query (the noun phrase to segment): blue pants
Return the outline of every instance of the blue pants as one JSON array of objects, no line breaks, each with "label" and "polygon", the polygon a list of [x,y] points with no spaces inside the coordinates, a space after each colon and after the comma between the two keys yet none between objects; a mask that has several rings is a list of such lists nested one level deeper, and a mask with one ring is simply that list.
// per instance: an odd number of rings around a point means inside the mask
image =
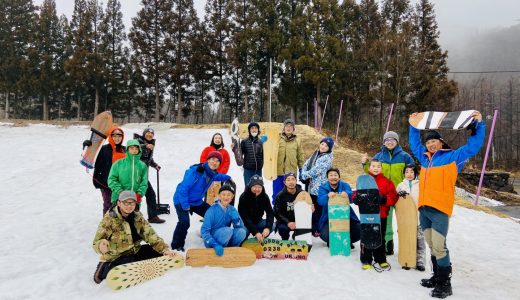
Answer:
[{"label": "blue pants", "polygon": [[449,216],[446,214],[434,208],[427,206],[423,206],[419,209],[420,215],[420,223],[421,227],[424,232],[424,237],[431,251],[432,256],[435,256],[438,266],[443,267],[447,267],[451,265],[449,254],[449,252],[446,246],[446,239],[449,227]]},{"label": "blue pants", "polygon": [[[225,247],[230,247],[239,246],[245,240],[246,234],[246,228],[239,228],[223,227],[216,230],[212,235],[215,240],[221,245]],[[205,240],[204,243],[207,248],[213,248]]]},{"label": "blue pants", "polygon": [[284,184],[284,176],[278,176],[273,182],[273,188],[272,203],[274,204],[276,197],[280,191],[282,191],[285,185]]},{"label": "blue pants", "polygon": [[183,210],[180,204],[175,205],[176,210],[178,218],[178,222],[174,231],[172,240],[171,244],[171,248],[175,250],[179,248],[184,247],[187,234],[188,230],[190,226],[190,212],[193,212],[203,217],[207,210],[211,206],[204,202],[198,206],[194,206],[190,207],[190,211]]},{"label": "blue pants", "polygon": [[263,176],[262,175],[262,170],[253,170],[245,169],[244,167],[244,174],[243,172],[245,186],[247,187],[249,183],[251,177],[255,175]]},{"label": "blue pants", "polygon": [[[266,226],[266,221],[267,220],[263,219],[257,224],[256,223],[256,228],[258,232],[262,233]],[[246,231],[246,237],[250,236],[249,235],[249,234],[253,234],[246,228],[245,227]],[[270,232],[270,235],[273,230],[273,228],[269,228]]]}]

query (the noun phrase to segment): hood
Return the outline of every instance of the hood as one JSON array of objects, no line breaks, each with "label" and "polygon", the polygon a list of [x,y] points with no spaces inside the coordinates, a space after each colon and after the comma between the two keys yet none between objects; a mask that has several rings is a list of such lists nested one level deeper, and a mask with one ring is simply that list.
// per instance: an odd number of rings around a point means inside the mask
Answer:
[{"label": "hood", "polygon": [[130,154],[129,149],[130,146],[137,146],[139,150],[138,152],[135,156],[139,158],[141,157],[142,150],[141,150],[139,142],[135,139],[131,139],[130,141],[129,139],[126,145],[126,156],[129,157],[133,156],[134,155]]},{"label": "hood", "polygon": [[123,144],[124,138],[125,137],[124,132],[121,128],[115,126],[111,128],[108,133],[108,141],[110,145],[111,145],[114,150],[116,146],[114,141],[112,137],[112,135],[113,131],[118,130],[122,132],[123,136],[122,135],[122,140],[121,145]]}]

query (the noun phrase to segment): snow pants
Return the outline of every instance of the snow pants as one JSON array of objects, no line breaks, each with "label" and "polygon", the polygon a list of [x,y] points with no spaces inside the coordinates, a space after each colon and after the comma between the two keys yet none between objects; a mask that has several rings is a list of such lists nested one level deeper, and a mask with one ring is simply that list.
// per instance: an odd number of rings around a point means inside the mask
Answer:
[{"label": "snow pants", "polygon": [[424,237],[430,249],[432,254],[435,258],[439,267],[446,267],[451,266],[451,263],[448,250],[446,244],[446,239],[449,227],[449,216],[446,214],[432,207],[426,206],[422,206],[419,210],[420,223],[421,227],[424,232]]}]

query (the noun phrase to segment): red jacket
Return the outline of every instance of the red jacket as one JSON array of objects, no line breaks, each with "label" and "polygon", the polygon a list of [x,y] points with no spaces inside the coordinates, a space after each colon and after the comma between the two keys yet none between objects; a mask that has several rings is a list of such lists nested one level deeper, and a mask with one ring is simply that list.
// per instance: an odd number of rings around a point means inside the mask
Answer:
[{"label": "red jacket", "polygon": [[225,148],[221,148],[217,150],[212,146],[207,146],[202,152],[200,158],[200,163],[203,163],[207,161],[208,154],[214,151],[218,151],[222,156],[223,160],[220,165],[217,169],[217,172],[223,174],[227,174],[230,164],[230,157],[228,152]]},{"label": "red jacket", "polygon": [[375,180],[379,190],[379,194],[382,196],[386,196],[387,201],[385,205],[380,205],[380,218],[387,218],[390,210],[390,206],[394,206],[397,202],[398,198],[396,190],[394,185],[392,181],[387,178],[381,173],[377,175],[374,175],[369,172],[369,173]]}]

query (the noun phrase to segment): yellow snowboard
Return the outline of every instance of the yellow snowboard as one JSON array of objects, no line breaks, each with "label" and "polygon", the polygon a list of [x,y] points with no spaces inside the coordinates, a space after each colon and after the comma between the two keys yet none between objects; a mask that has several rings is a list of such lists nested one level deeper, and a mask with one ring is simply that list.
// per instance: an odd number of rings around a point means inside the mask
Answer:
[{"label": "yellow snowboard", "polygon": [[264,132],[267,137],[267,141],[263,145],[264,164],[263,165],[263,177],[269,180],[275,180],[277,177],[277,162],[279,143],[279,129],[276,127],[268,127],[264,129]]},{"label": "yellow snowboard", "polygon": [[213,248],[202,249],[204,248],[189,249],[186,254],[186,265],[194,267],[212,266],[230,268],[240,267],[253,265],[256,261],[256,255],[252,250],[240,247],[225,247],[223,256],[217,256]]},{"label": "yellow snowboard", "polygon": [[400,265],[404,268],[413,268],[416,266],[417,244],[418,213],[416,205],[413,199],[409,194],[405,197],[400,197],[395,207],[398,229],[397,227],[399,245],[398,248],[398,260]]},{"label": "yellow snowboard", "polygon": [[219,190],[221,186],[221,182],[214,181],[212,184],[208,189],[207,191],[205,200],[209,205],[213,205],[213,204],[218,197],[219,195]]}]

